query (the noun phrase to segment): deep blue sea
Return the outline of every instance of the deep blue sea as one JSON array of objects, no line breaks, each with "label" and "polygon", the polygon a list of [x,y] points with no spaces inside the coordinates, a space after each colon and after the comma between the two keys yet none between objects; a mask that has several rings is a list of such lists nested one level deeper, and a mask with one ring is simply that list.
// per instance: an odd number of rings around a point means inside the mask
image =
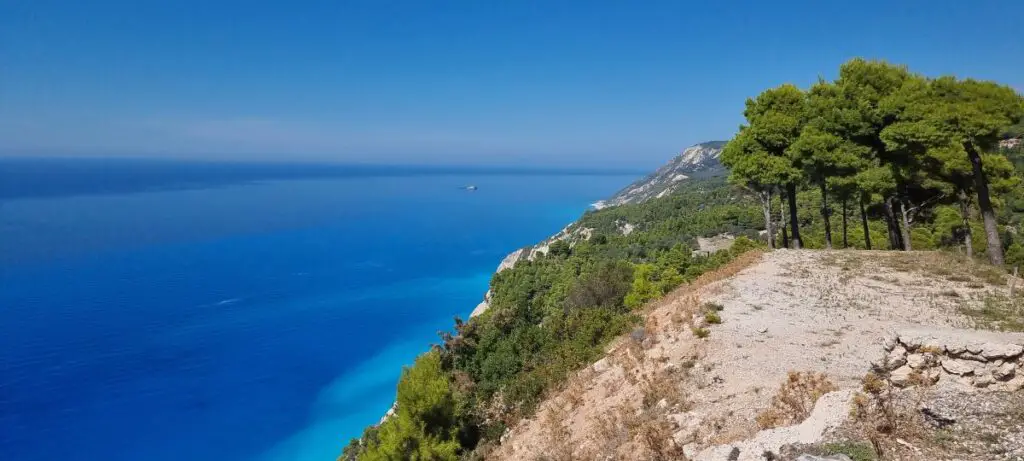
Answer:
[{"label": "deep blue sea", "polygon": [[[465,318],[480,300],[495,267],[508,252],[553,234],[580,215],[589,203],[608,196],[640,174],[470,168],[370,167],[61,159],[27,160],[0,159],[0,459],[16,461],[132,461],[333,460],[348,439],[379,419],[392,402],[399,370],[451,326],[454,315]],[[480,186],[476,193],[459,189],[468,183]]]}]

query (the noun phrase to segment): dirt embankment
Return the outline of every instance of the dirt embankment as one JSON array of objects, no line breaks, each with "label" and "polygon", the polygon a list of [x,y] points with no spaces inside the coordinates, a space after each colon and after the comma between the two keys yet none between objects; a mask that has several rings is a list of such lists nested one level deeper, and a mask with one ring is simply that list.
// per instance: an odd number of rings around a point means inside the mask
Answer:
[{"label": "dirt embankment", "polygon": [[1018,295],[1010,299],[1006,276],[996,269],[939,253],[781,251],[748,255],[647,307],[645,325],[611,346],[606,357],[572,378],[564,388],[552,394],[533,417],[510,429],[489,459],[655,459],[750,460],[795,458],[801,450],[814,453],[884,451],[888,459],[1024,459],[1024,328],[1024,284],[1018,280]]}]

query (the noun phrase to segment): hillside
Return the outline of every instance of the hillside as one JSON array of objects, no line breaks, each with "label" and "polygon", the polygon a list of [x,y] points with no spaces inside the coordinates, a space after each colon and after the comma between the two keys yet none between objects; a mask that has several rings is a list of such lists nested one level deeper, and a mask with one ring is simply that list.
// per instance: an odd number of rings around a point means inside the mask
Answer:
[{"label": "hillside", "polygon": [[695,145],[688,148],[651,174],[627,186],[609,198],[595,203],[597,209],[631,203],[640,203],[655,198],[663,197],[669,194],[683,181],[693,178],[702,178],[725,175],[727,172],[718,160],[725,143],[724,141],[711,141]]},{"label": "hillside", "polygon": [[[999,270],[939,253],[819,252],[803,250],[751,253],[676,290],[644,310],[642,324],[545,401],[535,415],[509,430],[492,459],[643,459],[762,460],[767,451],[789,460],[801,452],[844,451],[851,456],[872,449],[872,439],[893,459],[1021,459],[1024,448],[1024,297],[1009,298],[1006,276]],[[876,431],[876,419],[883,417],[873,403],[872,385],[881,387],[894,428],[883,435]],[[879,383],[864,381],[873,369]],[[855,408],[861,408],[861,418],[849,416]]]}]

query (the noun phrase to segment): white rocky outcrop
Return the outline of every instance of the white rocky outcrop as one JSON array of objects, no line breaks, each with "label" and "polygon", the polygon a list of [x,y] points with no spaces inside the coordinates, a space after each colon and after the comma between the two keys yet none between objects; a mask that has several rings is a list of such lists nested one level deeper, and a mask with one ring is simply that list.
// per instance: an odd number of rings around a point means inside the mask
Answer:
[{"label": "white rocky outcrop", "polygon": [[718,174],[724,174],[724,169],[718,160],[725,142],[714,141],[694,145],[684,150],[674,158],[653,173],[631,184],[608,199],[597,202],[591,206],[597,209],[631,203],[638,203],[657,198],[663,197],[673,192],[678,184],[693,177],[710,176]]}]

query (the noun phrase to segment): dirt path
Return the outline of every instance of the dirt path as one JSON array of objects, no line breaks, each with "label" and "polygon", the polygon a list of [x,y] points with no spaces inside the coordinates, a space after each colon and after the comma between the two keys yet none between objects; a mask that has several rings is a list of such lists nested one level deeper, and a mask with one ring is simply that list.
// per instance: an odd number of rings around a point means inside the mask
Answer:
[{"label": "dirt path", "polygon": [[[566,388],[552,396],[533,417],[511,430],[493,456],[498,459],[677,459],[684,455],[695,459],[724,460],[731,454],[732,445],[756,436],[767,439],[745,447],[737,459],[762,459],[760,448],[785,443],[809,443],[842,422],[849,413],[848,398],[872,364],[887,354],[884,343],[902,332],[946,338],[968,335],[980,342],[1024,344],[1024,334],[983,332],[971,328],[994,320],[965,314],[982,311],[1006,292],[1003,279],[983,266],[963,266],[947,256],[928,253],[780,251],[742,260],[679,289],[649,308],[645,327],[611,347],[608,356],[575,378]],[[765,410],[790,371],[823,372],[847,397],[829,397],[832,409],[818,411],[802,426],[758,435],[757,416]]]}]

